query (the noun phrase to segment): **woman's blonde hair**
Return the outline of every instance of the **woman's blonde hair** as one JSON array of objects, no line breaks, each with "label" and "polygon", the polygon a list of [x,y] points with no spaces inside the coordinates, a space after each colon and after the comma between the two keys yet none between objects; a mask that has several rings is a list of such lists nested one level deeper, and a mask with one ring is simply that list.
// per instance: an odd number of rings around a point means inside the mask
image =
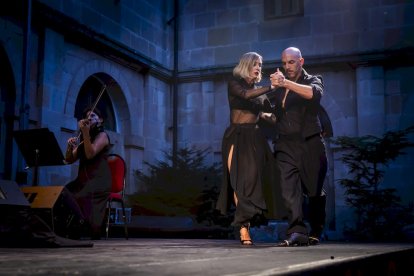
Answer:
[{"label": "woman's blonde hair", "polygon": [[[262,56],[255,52],[249,52],[244,54],[243,54],[238,64],[233,70],[233,76],[244,78],[242,79],[250,78],[250,71],[253,66],[254,66],[255,62],[259,60],[261,62],[263,61]],[[255,79],[254,82],[256,83],[260,82],[262,77],[262,73],[260,71],[258,75]]]}]

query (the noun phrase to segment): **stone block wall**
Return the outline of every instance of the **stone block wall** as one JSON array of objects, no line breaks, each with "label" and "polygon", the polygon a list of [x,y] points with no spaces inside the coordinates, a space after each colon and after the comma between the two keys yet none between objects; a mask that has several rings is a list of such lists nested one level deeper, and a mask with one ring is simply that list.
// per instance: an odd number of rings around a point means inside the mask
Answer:
[{"label": "stone block wall", "polygon": [[[30,46],[30,69],[28,102],[30,106],[30,127],[47,127],[55,133],[63,151],[65,142],[77,128],[74,113],[76,99],[82,85],[88,77],[96,73],[104,73],[116,81],[118,88],[110,95],[114,108],[118,128],[110,134],[115,150],[125,157],[128,165],[128,194],[139,189],[133,178],[134,170],[145,170],[144,162],[152,162],[163,157],[162,150],[171,150],[175,131],[177,131],[178,147],[210,147],[212,152],[208,162],[220,162],[222,134],[229,122],[229,110],[227,100],[227,80],[242,54],[249,51],[256,51],[264,57],[264,76],[262,84],[268,85],[267,77],[280,65],[280,52],[288,46],[299,46],[305,59],[305,68],[311,73],[320,74],[324,77],[325,93],[322,102],[332,120],[335,136],[381,135],[384,131],[400,129],[414,124],[414,86],[412,81],[414,38],[414,4],[410,1],[388,0],[338,0],[304,0],[304,15],[271,19],[265,18],[264,1],[252,0],[177,0],[179,5],[178,17],[174,17],[174,1],[166,0],[82,0],[78,1],[56,0],[33,0],[34,10],[44,7],[56,12],[54,20],[66,17],[69,31],[45,22],[34,16]],[[1,16],[0,21],[0,44],[9,59],[16,89],[15,117],[19,117],[22,82],[23,23]],[[346,168],[335,160],[338,152],[329,144],[330,171],[328,184],[332,193],[329,204],[333,210],[329,215],[334,225],[332,230],[338,232],[350,219],[349,207],[345,205],[342,188],[336,185],[336,180],[347,175]],[[414,179],[411,174],[414,157],[414,150],[410,150],[388,168],[384,180],[386,184],[397,188],[405,203],[414,201]],[[42,169],[40,181],[45,184],[63,184],[76,175],[76,166]],[[178,54],[177,129],[173,129],[173,110],[174,22],[178,22]],[[18,149],[13,149],[13,176],[19,170]],[[101,45],[116,48],[119,56],[115,57],[100,49]],[[84,33],[92,34],[91,45],[82,42]],[[76,31],[70,30],[75,25]]]}]

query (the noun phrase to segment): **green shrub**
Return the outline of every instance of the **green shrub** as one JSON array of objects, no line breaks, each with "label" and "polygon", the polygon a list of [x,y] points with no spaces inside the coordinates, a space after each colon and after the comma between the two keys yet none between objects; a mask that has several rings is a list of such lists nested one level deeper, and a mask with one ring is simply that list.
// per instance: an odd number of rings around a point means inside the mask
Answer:
[{"label": "green shrub", "polygon": [[339,158],[348,168],[350,178],[339,179],[339,183],[345,188],[345,200],[347,204],[353,207],[357,218],[355,226],[348,226],[345,230],[345,235],[353,239],[377,241],[380,240],[392,240],[399,239],[402,235],[401,230],[404,226],[413,222],[412,210],[412,206],[403,206],[399,197],[396,193],[396,189],[392,188],[385,188],[381,186],[385,170],[391,161],[395,160],[399,155],[406,154],[403,150],[409,147],[413,147],[414,143],[410,142],[407,137],[409,134],[414,132],[414,126],[398,131],[390,131],[386,133],[380,138],[370,135],[359,137],[350,137],[344,136],[338,137],[332,142],[340,146],[340,150],[344,151],[343,155]]},{"label": "green shrub", "polygon": [[165,160],[161,161],[157,160],[155,164],[145,163],[145,165],[149,167],[148,174],[138,171],[134,172],[139,185],[142,189],[133,195],[129,196],[128,200],[133,209],[133,214],[138,215],[177,216],[191,216],[195,218],[197,222],[209,225],[215,224],[220,218],[215,210],[215,206],[221,181],[221,164],[215,163],[211,165],[205,165],[205,158],[209,152],[208,148],[203,150],[183,148],[178,150],[175,162],[173,162],[173,155],[167,152],[163,152]]}]

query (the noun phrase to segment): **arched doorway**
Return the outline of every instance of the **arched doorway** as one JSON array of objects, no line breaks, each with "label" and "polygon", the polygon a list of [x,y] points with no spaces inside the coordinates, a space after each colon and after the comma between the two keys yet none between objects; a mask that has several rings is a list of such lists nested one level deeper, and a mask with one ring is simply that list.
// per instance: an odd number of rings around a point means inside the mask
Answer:
[{"label": "arched doorway", "polygon": [[16,95],[15,81],[10,63],[4,48],[0,46],[0,122],[0,152],[2,153],[0,156],[0,179],[14,180],[12,173],[12,160],[13,138],[12,134],[13,130]]}]

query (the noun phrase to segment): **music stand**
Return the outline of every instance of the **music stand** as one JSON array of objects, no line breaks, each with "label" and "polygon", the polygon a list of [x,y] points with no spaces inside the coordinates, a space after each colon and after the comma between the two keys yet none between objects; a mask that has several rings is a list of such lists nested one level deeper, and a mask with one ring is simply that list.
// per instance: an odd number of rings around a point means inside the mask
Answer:
[{"label": "music stand", "polygon": [[53,133],[47,128],[42,128],[38,129],[19,130],[12,133],[22,154],[25,160],[28,167],[34,167],[34,173],[33,186],[37,186],[38,176],[38,166],[47,166],[64,165],[64,158],[61,150]]}]

